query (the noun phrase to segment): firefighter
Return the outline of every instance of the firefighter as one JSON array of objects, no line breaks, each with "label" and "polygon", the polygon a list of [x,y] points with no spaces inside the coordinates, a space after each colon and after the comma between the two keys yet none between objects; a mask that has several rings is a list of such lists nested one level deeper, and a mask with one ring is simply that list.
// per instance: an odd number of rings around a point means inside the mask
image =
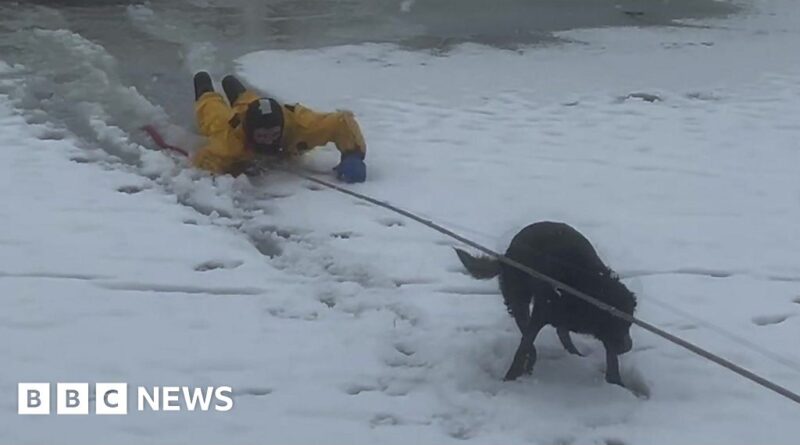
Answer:
[{"label": "firefighter", "polygon": [[329,113],[317,112],[298,104],[291,105],[281,104],[272,98],[264,97],[246,87],[235,77],[229,74],[221,81],[227,100],[214,90],[210,75],[206,72],[198,72],[194,77],[196,119],[200,131],[207,139],[207,143],[192,158],[193,165],[216,174],[241,174],[258,158],[281,160],[297,156],[333,141],[341,155],[340,163],[334,169],[337,178],[348,183],[364,182],[366,178],[366,146],[359,125],[350,111],[338,111]]}]

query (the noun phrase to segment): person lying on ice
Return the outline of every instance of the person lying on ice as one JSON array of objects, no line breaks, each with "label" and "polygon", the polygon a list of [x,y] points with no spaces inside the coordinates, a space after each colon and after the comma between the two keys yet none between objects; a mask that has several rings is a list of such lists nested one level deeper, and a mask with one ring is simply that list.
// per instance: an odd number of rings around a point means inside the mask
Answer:
[{"label": "person lying on ice", "polygon": [[200,132],[207,137],[207,144],[191,158],[193,165],[216,174],[228,174],[237,175],[243,173],[257,157],[280,160],[302,154],[314,148],[333,142],[341,153],[341,161],[334,169],[338,179],[350,183],[363,182],[366,178],[366,166],[364,162],[366,146],[358,124],[351,112],[343,111],[328,113],[315,112],[301,105],[281,105],[275,99],[262,97],[252,90],[247,90],[236,77],[229,75],[222,79],[222,86],[228,102],[219,93],[215,92],[210,75],[206,72],[198,72],[194,77],[196,119]]}]

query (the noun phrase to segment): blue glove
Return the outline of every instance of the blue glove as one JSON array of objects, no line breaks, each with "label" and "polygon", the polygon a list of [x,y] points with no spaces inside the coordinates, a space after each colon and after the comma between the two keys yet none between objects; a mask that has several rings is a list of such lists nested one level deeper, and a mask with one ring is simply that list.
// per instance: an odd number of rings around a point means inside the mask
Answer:
[{"label": "blue glove", "polygon": [[340,163],[333,169],[336,174],[336,178],[347,183],[358,183],[366,181],[366,166],[361,153],[355,152],[351,152],[342,154]]}]

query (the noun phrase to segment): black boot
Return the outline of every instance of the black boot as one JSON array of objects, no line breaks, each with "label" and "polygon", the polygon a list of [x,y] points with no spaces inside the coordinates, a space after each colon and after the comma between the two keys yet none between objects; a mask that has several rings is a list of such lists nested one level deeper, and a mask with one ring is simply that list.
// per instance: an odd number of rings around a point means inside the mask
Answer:
[{"label": "black boot", "polygon": [[195,100],[198,100],[204,93],[209,92],[214,92],[214,87],[210,76],[206,71],[202,71],[195,74],[194,79]]},{"label": "black boot", "polygon": [[222,80],[222,86],[225,93],[228,99],[230,104],[233,105],[241,94],[245,92],[246,88],[237,78],[232,75],[226,75]]}]

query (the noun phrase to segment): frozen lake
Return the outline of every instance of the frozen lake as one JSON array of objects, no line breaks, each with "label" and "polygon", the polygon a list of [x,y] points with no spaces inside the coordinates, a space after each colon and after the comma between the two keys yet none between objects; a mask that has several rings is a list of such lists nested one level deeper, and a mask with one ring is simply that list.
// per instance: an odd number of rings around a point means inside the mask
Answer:
[{"label": "frozen lake", "polygon": [[[459,43],[471,42],[512,49],[523,45],[557,43],[553,32],[571,29],[617,26],[681,26],[679,20],[722,17],[738,10],[731,3],[708,0],[535,0],[402,0],[280,0],[259,1],[177,0],[151,2],[101,1],[41,1],[0,4],[0,46],[7,61],[21,63],[36,70],[48,82],[47,72],[57,77],[64,67],[88,62],[80,59],[93,56],[84,52],[69,55],[49,50],[50,45],[30,30],[36,28],[67,30],[98,45],[114,60],[121,83],[135,87],[152,103],[162,106],[177,123],[188,124],[186,100],[191,97],[190,70],[202,68],[221,76],[232,69],[231,60],[252,51],[266,49],[293,49],[364,43],[397,43],[406,48],[446,52]],[[52,109],[53,116],[68,123],[70,117]],[[86,85],[85,95],[91,95],[92,85]],[[32,91],[33,96],[47,93]]]}]

